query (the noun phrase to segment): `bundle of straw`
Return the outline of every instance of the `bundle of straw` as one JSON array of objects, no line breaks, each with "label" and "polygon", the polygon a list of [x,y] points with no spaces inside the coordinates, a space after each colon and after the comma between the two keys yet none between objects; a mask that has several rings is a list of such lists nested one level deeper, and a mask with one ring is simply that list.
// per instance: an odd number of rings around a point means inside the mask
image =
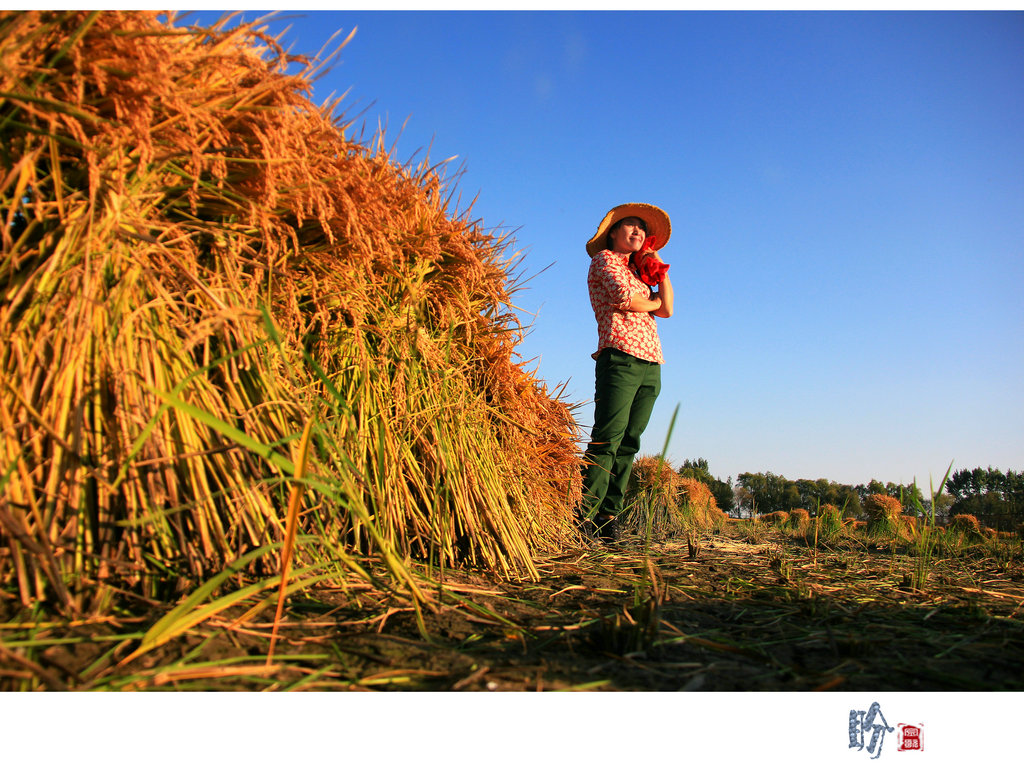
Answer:
[{"label": "bundle of straw", "polygon": [[818,514],[814,520],[814,527],[816,538],[827,539],[840,533],[843,529],[843,522],[840,508],[832,504],[823,504],[818,509]]},{"label": "bundle of straw", "polygon": [[947,531],[959,533],[966,538],[974,540],[982,538],[982,528],[977,517],[970,514],[958,514],[951,517],[946,528]]},{"label": "bundle of straw", "polygon": [[799,508],[793,508],[789,513],[789,517],[787,522],[783,524],[783,527],[802,535],[806,533],[810,523],[810,515],[807,509]]},{"label": "bundle of straw", "polygon": [[901,524],[902,504],[898,498],[882,494],[871,494],[865,498],[863,505],[867,518],[866,532],[874,536],[893,536],[898,534]]},{"label": "bundle of straw", "polygon": [[678,513],[677,488],[680,478],[667,460],[657,456],[639,456],[634,460],[625,496],[626,508],[620,521],[623,528],[633,533],[661,538],[680,532],[682,528]]},{"label": "bundle of straw", "polygon": [[705,529],[725,521],[727,515],[718,506],[714,496],[707,484],[693,478],[683,478],[679,481],[679,501],[688,525]]},{"label": "bundle of straw", "polygon": [[449,210],[451,193],[436,167],[396,165],[379,140],[368,146],[350,139],[333,103],[317,109],[306,97],[321,61],[304,61],[302,74],[288,74],[293,58],[253,26],[189,29],[149,12],[0,12],[0,282],[0,359],[2,363],[0,473],[0,583],[26,602],[46,598],[74,611],[94,607],[102,583],[150,592],[175,578],[194,579],[282,536],[282,517],[296,463],[288,451],[311,416],[315,417],[305,484],[311,496],[301,522],[331,558],[341,557],[351,571],[365,571],[353,556],[385,561],[395,576],[416,556],[443,566],[470,562],[507,574],[531,576],[535,552],[556,548],[571,534],[570,509],[579,493],[576,426],[571,410],[526,369],[515,353],[522,333],[510,309],[508,240]]}]

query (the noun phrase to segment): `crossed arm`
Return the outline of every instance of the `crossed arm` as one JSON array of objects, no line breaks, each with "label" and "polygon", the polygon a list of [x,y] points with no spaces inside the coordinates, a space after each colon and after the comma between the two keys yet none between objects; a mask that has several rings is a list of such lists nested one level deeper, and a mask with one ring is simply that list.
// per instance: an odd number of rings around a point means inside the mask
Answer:
[{"label": "crossed arm", "polygon": [[[605,257],[602,263],[592,268],[591,273],[597,284],[601,286],[619,310],[649,313],[655,316],[666,318],[673,316],[674,298],[672,285],[667,272],[658,287],[646,295],[638,293],[625,300],[630,288],[635,289],[635,279],[630,283],[631,276],[628,270],[621,263]],[[655,252],[655,258],[660,259]]]},{"label": "crossed arm", "polygon": [[674,305],[674,295],[672,285],[667,272],[657,290],[653,291],[650,298],[646,298],[641,294],[634,295],[630,301],[627,310],[637,312],[647,312],[659,317],[668,318],[672,316]]}]

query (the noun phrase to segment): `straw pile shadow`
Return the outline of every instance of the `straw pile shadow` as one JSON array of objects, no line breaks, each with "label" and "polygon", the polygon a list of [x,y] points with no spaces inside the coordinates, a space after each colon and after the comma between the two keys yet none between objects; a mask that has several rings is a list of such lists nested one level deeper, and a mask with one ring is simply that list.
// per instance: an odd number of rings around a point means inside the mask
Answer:
[{"label": "straw pile shadow", "polygon": [[[295,566],[326,569],[334,584],[383,575],[390,587],[418,595],[412,562],[439,568],[470,565],[511,577],[534,577],[536,556],[575,538],[569,511],[579,493],[577,430],[571,408],[539,381],[515,352],[523,334],[510,308],[514,262],[508,237],[487,231],[452,204],[451,182],[435,166],[395,164],[382,141],[356,142],[335,101],[320,108],[309,102],[310,84],[330,59],[296,59],[251,26],[190,29],[148,12],[2,12],[0,16],[0,285],[1,430],[0,589],[25,605],[44,599],[68,613],[100,609],[123,590],[161,600],[241,559],[256,574],[277,572],[291,488],[303,492]],[[308,466],[300,470],[299,433],[309,423]]]}]

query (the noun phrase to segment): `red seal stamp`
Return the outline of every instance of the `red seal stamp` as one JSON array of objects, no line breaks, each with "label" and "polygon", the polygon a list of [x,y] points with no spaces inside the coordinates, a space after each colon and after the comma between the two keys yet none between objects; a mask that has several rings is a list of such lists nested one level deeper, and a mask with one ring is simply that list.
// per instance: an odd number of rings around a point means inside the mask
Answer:
[{"label": "red seal stamp", "polygon": [[922,724],[915,725],[903,724],[898,725],[900,730],[898,751],[918,750],[923,750],[921,740]]}]

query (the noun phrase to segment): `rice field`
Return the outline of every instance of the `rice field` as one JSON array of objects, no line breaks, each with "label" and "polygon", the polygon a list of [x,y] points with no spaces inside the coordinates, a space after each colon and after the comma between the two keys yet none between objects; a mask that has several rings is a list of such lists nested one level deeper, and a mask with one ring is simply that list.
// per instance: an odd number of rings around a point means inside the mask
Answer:
[{"label": "rice field", "polygon": [[[418,620],[414,608],[368,586],[355,589],[313,586],[290,599],[272,660],[267,653],[276,626],[269,609],[261,616],[248,615],[243,599],[189,626],[181,614],[179,631],[168,625],[168,641],[140,657],[130,657],[158,621],[167,619],[167,606],[65,623],[29,616],[0,624],[3,640],[0,678],[8,689],[151,691],[227,690],[279,691],[1020,691],[1024,686],[1020,662],[1024,649],[1024,572],[1019,540],[969,542],[954,533],[936,549],[924,589],[911,585],[918,553],[911,546],[847,531],[825,543],[758,521],[726,520],[700,532],[699,553],[679,534],[648,543],[635,534],[611,549],[571,549],[537,560],[538,580],[512,581],[464,570],[450,572],[435,594],[437,608]],[[199,599],[187,607],[197,613],[206,606]]]},{"label": "rice field", "polygon": [[459,203],[444,164],[396,162],[381,136],[363,141],[338,102],[312,105],[310,82],[334,55],[306,59],[288,54],[256,25],[190,28],[151,12],[0,12],[0,363],[0,690],[671,690],[883,688],[1020,689],[1023,639],[1020,541],[902,521],[882,502],[865,529],[845,527],[837,507],[810,517],[730,522],[702,483],[680,477],[658,457],[638,460],[625,542],[613,548],[587,548],[572,521],[581,483],[575,408],[533,374],[517,351],[523,335],[513,309],[517,256],[509,237],[485,228]]}]

